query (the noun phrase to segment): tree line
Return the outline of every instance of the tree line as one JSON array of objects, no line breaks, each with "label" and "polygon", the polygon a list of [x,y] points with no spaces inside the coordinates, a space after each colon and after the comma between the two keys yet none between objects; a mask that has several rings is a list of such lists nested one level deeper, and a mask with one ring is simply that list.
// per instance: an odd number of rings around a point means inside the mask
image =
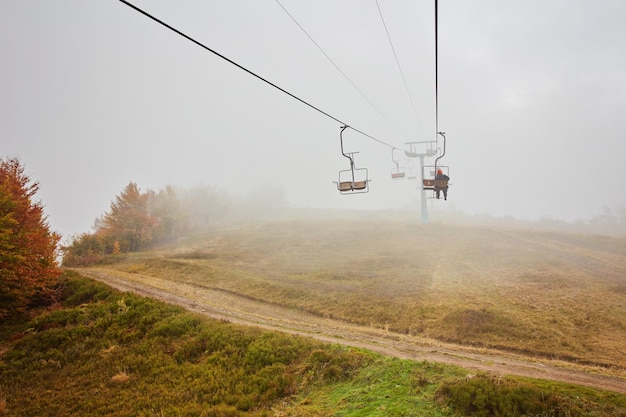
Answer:
[{"label": "tree line", "polygon": [[71,267],[88,265],[97,262],[110,255],[141,251],[148,247],[173,240],[188,233],[206,230],[210,225],[221,221],[266,213],[281,209],[286,206],[282,192],[268,187],[263,187],[245,197],[237,197],[204,185],[186,189],[169,185],[158,191],[149,190],[141,191],[137,184],[131,181],[111,203],[109,210],[95,220],[93,232],[86,232],[71,238],[70,244],[62,246],[63,265]]},{"label": "tree line", "polygon": [[73,237],[68,245],[60,246],[61,235],[52,230],[44,213],[44,205],[35,199],[40,185],[25,173],[25,168],[17,158],[1,158],[0,160],[0,319],[24,312],[33,307],[53,305],[58,298],[61,269],[58,262],[59,256],[63,254],[63,266],[79,266],[94,263],[112,254],[139,251],[151,245],[173,240],[184,234],[205,230],[213,223],[230,219],[236,220],[253,215],[257,218],[266,214],[274,215],[286,207],[282,192],[267,186],[258,188],[245,197],[235,197],[206,186],[183,189],[168,186],[157,192],[151,190],[143,191],[131,181],[111,203],[109,210],[95,221],[94,231]]},{"label": "tree line", "polygon": [[[268,186],[258,188],[245,197],[239,197],[219,191],[210,186],[202,185],[186,189],[169,185],[158,191],[149,190],[141,191],[137,184],[131,181],[111,203],[109,210],[95,220],[93,232],[86,232],[71,238],[71,243],[62,247],[64,266],[75,267],[85,266],[98,262],[111,255],[141,251],[151,246],[172,241],[181,236],[191,233],[206,230],[214,223],[249,218],[261,218],[282,213],[287,207],[282,191]],[[609,235],[623,235],[626,231],[626,208],[621,207],[615,213],[606,209],[604,215],[595,217],[587,222],[572,223],[551,219],[543,219],[533,222],[507,218],[493,218],[489,216],[474,219],[478,223],[485,224],[516,225],[521,227],[589,233],[603,233]],[[456,220],[461,222],[469,220],[464,215],[457,213]]]}]

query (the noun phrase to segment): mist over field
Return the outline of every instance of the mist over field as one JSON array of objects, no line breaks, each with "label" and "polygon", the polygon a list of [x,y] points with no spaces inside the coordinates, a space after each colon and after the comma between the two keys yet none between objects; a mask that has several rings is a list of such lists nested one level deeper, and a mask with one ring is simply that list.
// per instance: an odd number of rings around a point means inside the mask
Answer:
[{"label": "mist over field", "polygon": [[[91,266],[91,275],[104,281],[123,282],[152,287],[203,305],[271,318],[308,314],[280,326],[300,328],[316,317],[357,325],[361,328],[403,335],[419,345],[424,338],[448,343],[523,353],[528,356],[590,366],[622,376],[626,365],[623,358],[626,298],[626,238],[498,226],[431,223],[424,226],[419,220],[399,219],[397,213],[342,213],[319,213],[316,219],[297,216],[220,223],[141,252],[112,255]],[[232,300],[220,307],[226,293]]]}]

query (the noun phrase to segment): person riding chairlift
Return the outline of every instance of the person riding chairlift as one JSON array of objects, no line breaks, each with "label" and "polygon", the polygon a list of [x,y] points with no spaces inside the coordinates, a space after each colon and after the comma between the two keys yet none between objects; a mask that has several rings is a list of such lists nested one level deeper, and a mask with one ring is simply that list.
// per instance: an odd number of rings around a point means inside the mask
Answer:
[{"label": "person riding chairlift", "polygon": [[[438,169],[437,174],[435,178],[435,185],[434,189],[436,193],[436,198],[439,199],[440,197],[440,192],[443,191],[444,199],[445,200],[447,200],[448,184],[449,177],[443,173],[442,169]],[[445,183],[441,183],[440,181],[445,181]]]}]

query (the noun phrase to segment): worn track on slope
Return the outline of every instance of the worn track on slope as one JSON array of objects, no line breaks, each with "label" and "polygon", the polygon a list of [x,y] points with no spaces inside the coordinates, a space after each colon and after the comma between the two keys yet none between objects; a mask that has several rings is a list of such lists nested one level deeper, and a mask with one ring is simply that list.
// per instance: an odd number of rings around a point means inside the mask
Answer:
[{"label": "worn track on slope", "polygon": [[455,365],[474,371],[486,372],[495,375],[514,375],[558,381],[626,394],[626,378],[622,375],[610,375],[606,369],[585,367],[565,362],[548,361],[500,351],[449,344],[417,336],[404,335],[352,324],[252,299],[224,291],[187,283],[173,282],[155,277],[137,274],[129,274],[102,268],[81,268],[75,270],[82,275],[95,279],[122,291],[128,291],[184,307],[189,310],[201,313],[213,318],[226,320],[233,323],[248,325],[314,338],[322,341],[359,347],[389,356],[421,361],[429,361]]}]

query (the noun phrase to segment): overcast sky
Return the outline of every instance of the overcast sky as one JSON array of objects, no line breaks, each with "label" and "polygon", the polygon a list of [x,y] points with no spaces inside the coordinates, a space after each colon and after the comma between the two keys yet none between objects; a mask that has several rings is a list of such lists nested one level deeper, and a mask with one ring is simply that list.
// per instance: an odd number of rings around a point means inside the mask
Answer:
[{"label": "overcast sky", "polygon": [[[113,198],[132,180],[143,189],[159,190],[169,184],[188,187],[204,183],[241,196],[268,185],[282,190],[288,203],[301,207],[359,208],[406,208],[420,201],[416,181],[391,181],[391,148],[349,129],[344,133],[346,151],[358,151],[356,166],[369,168],[370,193],[343,197],[334,186],[339,170],[350,167],[340,152],[339,133],[341,124],[286,95],[115,0],[75,0],[35,1],[0,0],[0,157],[19,157],[32,179],[40,182],[40,193],[51,227],[65,235],[90,231],[95,218],[107,211]],[[452,183],[448,202],[430,201],[431,210],[453,210],[530,219],[549,217],[570,221],[588,219],[606,210],[626,205],[626,24],[626,3],[622,0],[443,0],[439,2],[439,130],[447,132],[447,152],[441,163],[449,166]],[[378,0],[406,85],[395,61],[375,0],[279,0],[288,11],[350,80],[341,74],[275,0],[137,1],[133,3],[211,48],[343,122],[402,150],[409,141],[435,140],[434,2],[430,0]],[[403,157],[398,162],[409,172],[412,162]]]}]

